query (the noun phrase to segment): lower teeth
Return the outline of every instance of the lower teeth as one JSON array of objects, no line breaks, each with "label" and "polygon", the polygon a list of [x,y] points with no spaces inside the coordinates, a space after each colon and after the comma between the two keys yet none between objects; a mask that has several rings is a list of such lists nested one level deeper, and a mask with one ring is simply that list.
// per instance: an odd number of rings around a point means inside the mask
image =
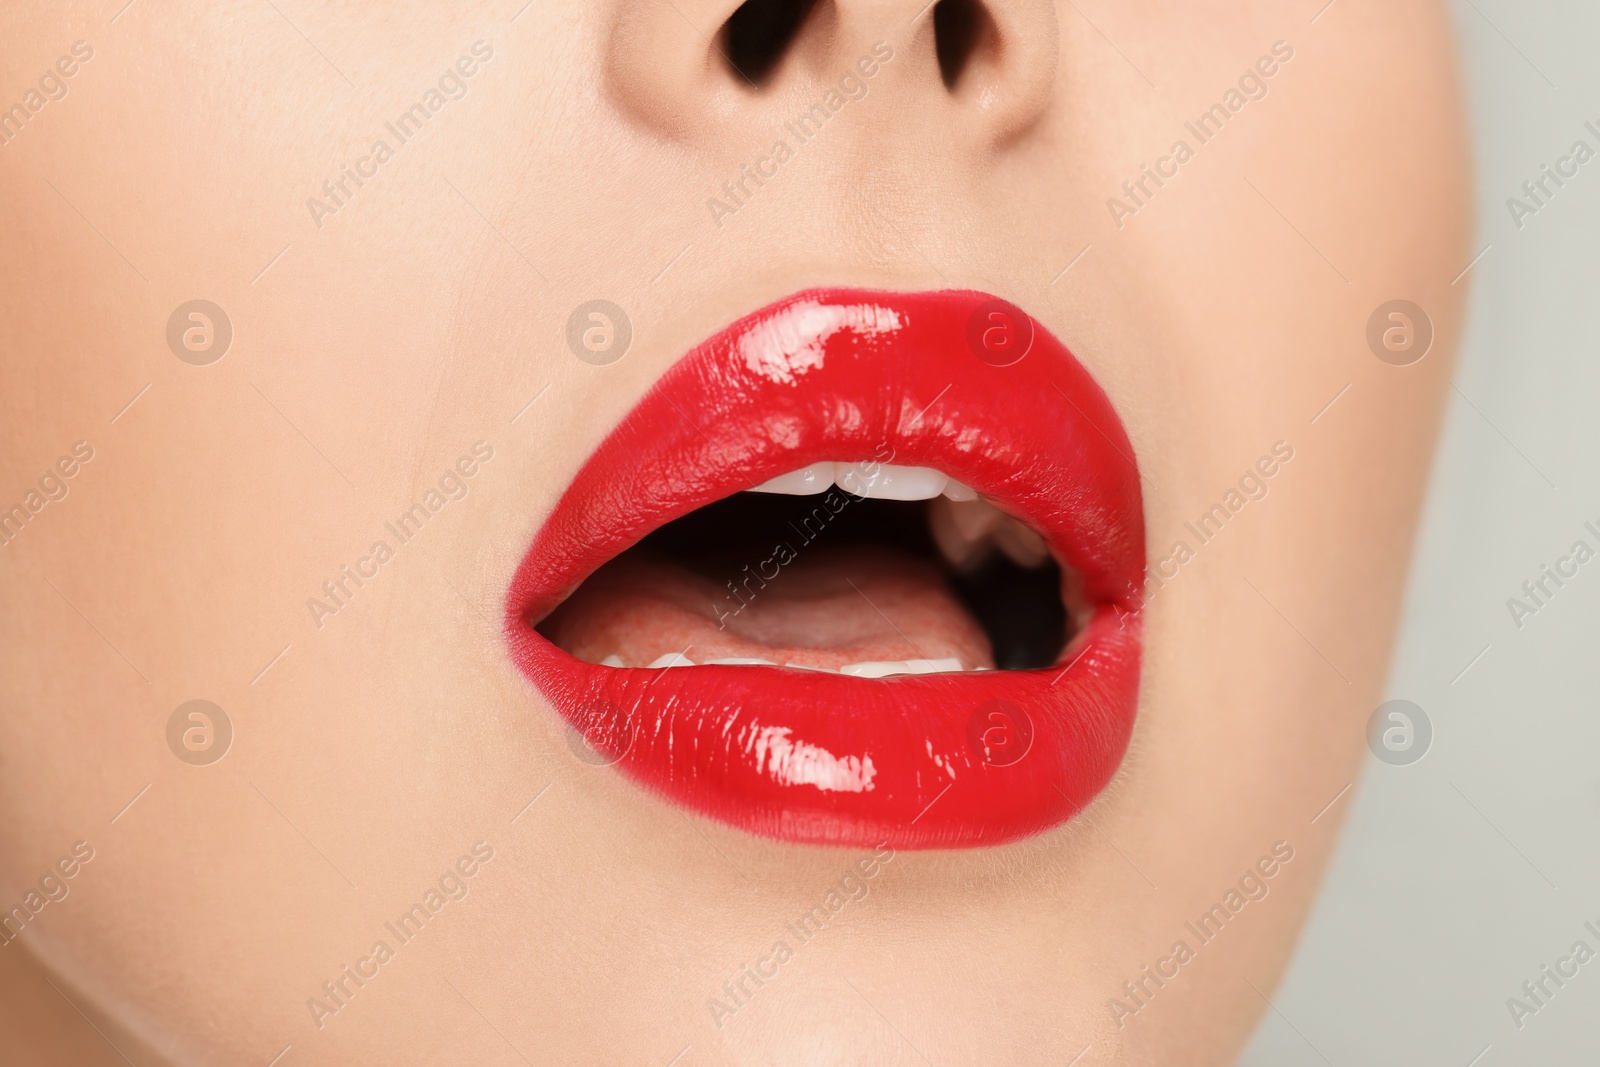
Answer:
[{"label": "lower teeth", "polygon": [[[1042,537],[1014,517],[963,487],[921,504],[863,500],[836,492],[819,506],[789,505],[781,495],[742,492],[666,525],[593,577],[580,595],[540,625],[540,632],[577,657],[607,668],[658,670],[679,666],[775,667],[870,679],[1049,666],[1072,631],[1062,615],[1063,580]],[[899,660],[850,658],[912,650],[914,656]],[[911,628],[910,639],[890,617]]]}]

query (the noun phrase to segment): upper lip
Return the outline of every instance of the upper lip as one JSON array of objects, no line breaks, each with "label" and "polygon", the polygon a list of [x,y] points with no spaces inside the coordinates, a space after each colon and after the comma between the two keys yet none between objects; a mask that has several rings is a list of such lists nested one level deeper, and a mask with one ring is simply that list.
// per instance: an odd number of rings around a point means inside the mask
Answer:
[{"label": "upper lip", "polygon": [[[1063,345],[1019,309],[980,292],[899,293],[832,288],[802,292],[754,313],[711,336],[676,363],[595,450],[556,505],[516,573],[507,601],[508,637],[519,666],[569,723],[618,755],[621,769],[669,799],[751,831],[789,840],[859,846],[954,847],[999,843],[1055,825],[1088,803],[1114,774],[1131,732],[1138,687],[1144,536],[1139,478],[1126,434],[1106,395]],[[882,458],[887,447],[895,463],[938,468],[1032,526],[1078,577],[1091,617],[1061,663],[1049,669],[872,679],[759,667],[617,669],[583,663],[548,642],[532,627],[600,566],[673,518],[814,461]],[[1001,327],[1033,334],[1026,356],[1008,366],[973,349],[992,313]],[[1029,739],[1027,755],[1013,763],[987,759],[979,735],[1008,729]]]}]

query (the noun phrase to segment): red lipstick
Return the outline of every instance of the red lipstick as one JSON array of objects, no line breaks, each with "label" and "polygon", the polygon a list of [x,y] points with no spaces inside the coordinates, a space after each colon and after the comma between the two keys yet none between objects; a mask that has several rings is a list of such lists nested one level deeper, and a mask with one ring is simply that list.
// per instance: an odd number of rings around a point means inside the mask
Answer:
[{"label": "red lipstick", "polygon": [[[835,289],[798,293],[727,326],[675,363],[589,457],[538,533],[508,592],[507,623],[511,654],[532,685],[625,775],[668,801],[750,832],[786,841],[854,847],[951,848],[996,845],[1056,826],[1086,805],[1111,779],[1125,751],[1136,713],[1141,645],[1138,609],[1144,566],[1143,508],[1133,449],[1106,394],[1057,338],[1015,306],[979,292],[902,293]],[[1040,536],[1062,568],[1079,628],[1050,667],[865,677],[748,663],[658,667],[609,667],[570,655],[535,628],[604,565],[668,522],[782,475],[818,464],[881,460],[943,472]],[[877,612],[913,645],[917,619],[883,608]]]}]

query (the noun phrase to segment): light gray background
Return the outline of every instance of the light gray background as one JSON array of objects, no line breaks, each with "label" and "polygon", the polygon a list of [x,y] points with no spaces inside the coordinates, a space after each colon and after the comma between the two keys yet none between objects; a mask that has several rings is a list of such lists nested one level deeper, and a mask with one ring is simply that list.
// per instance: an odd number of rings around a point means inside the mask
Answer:
[{"label": "light gray background", "polygon": [[[1291,968],[1240,1063],[1246,1067],[1405,1065],[1565,1067],[1600,1063],[1600,957],[1588,964],[1518,1030],[1505,1001],[1581,938],[1600,951],[1583,921],[1600,922],[1600,559],[1591,562],[1519,630],[1505,602],[1581,537],[1600,550],[1584,521],[1600,526],[1600,360],[1595,354],[1600,305],[1600,157],[1517,230],[1505,201],[1580,138],[1600,150],[1584,121],[1600,122],[1600,5],[1590,0],[1457,0],[1454,10],[1476,145],[1478,225],[1473,251],[1491,247],[1461,283],[1473,287],[1465,340],[1411,575],[1402,635],[1388,693],[1421,704],[1434,723],[1433,747],[1418,764],[1395,768],[1368,756],[1335,861]],[[1425,198],[1428,188],[1395,188],[1394,197]]]}]

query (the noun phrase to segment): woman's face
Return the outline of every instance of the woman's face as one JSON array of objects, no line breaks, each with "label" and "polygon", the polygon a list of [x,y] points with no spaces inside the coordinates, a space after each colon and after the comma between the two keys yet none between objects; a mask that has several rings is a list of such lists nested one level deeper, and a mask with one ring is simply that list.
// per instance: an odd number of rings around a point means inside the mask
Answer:
[{"label": "woman's face", "polygon": [[[1286,962],[1341,818],[1385,672],[1412,531],[1456,334],[1467,183],[1449,28],[1443,5],[1148,4],[823,0],[765,47],[728,0],[335,5],[294,2],[184,10],[24,4],[8,14],[3,161],[4,479],[4,716],[0,723],[0,896],[12,956],[25,949],[122,1051],[160,1063],[278,1062],[1223,1063],[1242,1044]],[[720,462],[753,481],[823,461],[942,467],[1023,521],[944,551],[1038,564],[1039,533],[1064,565],[1076,643],[1045,658],[1091,673],[1039,717],[1027,791],[906,816],[920,743],[954,721],[946,697],[1042,700],[1002,667],[1005,608],[983,626],[926,560],[855,542],[798,554],[790,580],[730,628],[706,624],[705,590],[742,575],[740,514],[685,529],[672,558],[625,555],[547,617],[573,581],[704,495]],[[643,670],[656,653],[731,634],[721,656],[766,646],[810,665],[961,658],[960,678],[856,678],[761,665]],[[749,787],[750,753],[713,735],[810,700],[856,748],[764,750],[771,795]],[[1035,346],[1008,371],[958,333],[983,300],[992,293],[1036,320]],[[1375,309],[1397,299],[1425,308],[1433,341],[1420,363],[1367,341]],[[601,696],[644,714],[623,724],[586,719]]]}]

